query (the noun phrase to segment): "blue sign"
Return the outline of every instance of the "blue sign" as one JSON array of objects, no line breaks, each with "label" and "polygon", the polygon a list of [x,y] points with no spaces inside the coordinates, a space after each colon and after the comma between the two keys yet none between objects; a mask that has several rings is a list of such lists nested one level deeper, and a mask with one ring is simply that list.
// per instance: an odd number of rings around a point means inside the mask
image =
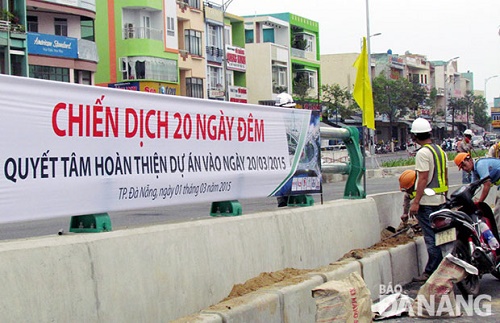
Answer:
[{"label": "blue sign", "polygon": [[68,58],[78,58],[78,47],[77,39],[69,37],[46,34],[35,33],[29,32],[27,37],[28,45],[28,54],[63,57]]}]

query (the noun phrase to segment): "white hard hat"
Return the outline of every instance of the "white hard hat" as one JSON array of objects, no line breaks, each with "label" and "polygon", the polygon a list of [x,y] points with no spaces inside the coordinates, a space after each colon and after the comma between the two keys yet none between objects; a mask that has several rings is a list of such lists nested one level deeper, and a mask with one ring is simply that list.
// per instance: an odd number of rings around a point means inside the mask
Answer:
[{"label": "white hard hat", "polygon": [[275,106],[286,107],[295,107],[296,104],[293,101],[293,99],[291,95],[287,93],[280,93],[282,94],[278,94],[276,101]]},{"label": "white hard hat", "polygon": [[431,132],[432,130],[430,123],[425,119],[421,118],[418,118],[413,121],[411,129],[411,133],[424,133]]},{"label": "white hard hat", "polygon": [[466,129],[463,134],[466,135],[468,135],[472,136],[473,134],[472,130],[468,129]]}]

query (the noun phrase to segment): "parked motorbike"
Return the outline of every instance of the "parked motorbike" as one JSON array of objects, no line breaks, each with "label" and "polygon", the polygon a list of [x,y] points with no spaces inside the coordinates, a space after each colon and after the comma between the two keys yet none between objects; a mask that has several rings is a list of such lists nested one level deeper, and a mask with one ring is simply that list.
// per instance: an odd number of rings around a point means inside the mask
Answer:
[{"label": "parked motorbike", "polygon": [[[500,240],[496,223],[491,208],[485,202],[475,203],[473,197],[484,182],[491,178],[497,178],[491,174],[487,177],[463,186],[451,194],[443,208],[431,214],[430,219],[436,238],[436,245],[440,246],[443,256],[449,253],[475,267],[479,271],[477,275],[470,274],[463,280],[457,283],[457,287],[464,296],[470,295],[477,296],[479,292],[479,279],[485,274],[490,273],[500,280],[500,264],[497,255],[498,241]],[[427,191],[426,194],[432,195]]]}]

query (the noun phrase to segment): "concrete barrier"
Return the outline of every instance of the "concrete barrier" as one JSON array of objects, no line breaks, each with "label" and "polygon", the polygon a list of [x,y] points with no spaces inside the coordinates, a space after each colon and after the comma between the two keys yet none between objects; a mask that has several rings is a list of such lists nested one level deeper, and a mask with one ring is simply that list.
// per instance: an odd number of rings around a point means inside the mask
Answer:
[{"label": "concrete barrier", "polygon": [[352,249],[369,247],[380,240],[380,231],[388,225],[397,225],[401,213],[402,193],[379,194],[358,200],[339,200],[309,207],[288,208],[270,212],[233,217],[163,225],[94,234],[77,234],[0,242],[0,322],[166,322],[191,315],[201,322],[258,322],[260,316],[263,322],[291,322],[295,316],[307,322],[312,316],[311,286],[344,276],[353,271],[360,271],[375,298],[380,284],[406,283],[416,273],[412,270],[402,271],[402,265],[417,266],[420,274],[426,260],[425,246],[420,238],[414,246],[377,253],[331,271],[319,271],[297,286],[275,287],[240,298],[228,308],[207,310],[212,304],[227,306],[219,302],[227,296],[234,284],[242,283],[262,272],[276,271],[284,268],[311,269],[332,263]]},{"label": "concrete barrier", "polygon": [[[235,299],[228,300],[201,312],[199,315],[193,315],[175,320],[173,323],[202,322],[219,323],[221,318],[227,323],[240,322],[315,322],[315,313],[316,307],[315,300],[312,296],[312,290],[327,281],[342,279],[350,273],[355,271],[361,274],[370,291],[372,300],[378,300],[380,291],[390,291],[401,289],[401,285],[411,281],[412,277],[418,272],[418,268],[414,267],[417,263],[416,257],[417,245],[423,243],[423,238],[419,237],[413,242],[386,250],[372,252],[359,260],[350,260],[342,261],[339,265],[332,267],[331,271],[312,273],[308,274],[311,278],[301,283],[290,286],[282,287],[278,284],[262,290],[256,291]],[[206,314],[215,315],[210,319],[206,318]],[[404,268],[411,268],[405,271]]]},{"label": "concrete barrier", "polygon": [[300,207],[242,216],[163,225],[95,234],[72,234],[0,243],[1,322],[77,321],[84,322],[165,322],[197,312],[219,302],[228,295],[234,284],[242,283],[262,272],[275,271],[285,268],[311,269],[331,263],[353,248],[366,248],[379,241],[379,220],[375,199],[369,198],[357,200],[340,200],[310,207]]}]

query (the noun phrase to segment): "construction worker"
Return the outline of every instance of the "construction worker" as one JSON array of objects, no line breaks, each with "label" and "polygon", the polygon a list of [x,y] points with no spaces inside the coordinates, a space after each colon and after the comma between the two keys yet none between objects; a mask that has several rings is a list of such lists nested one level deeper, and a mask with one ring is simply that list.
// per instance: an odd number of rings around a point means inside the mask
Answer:
[{"label": "construction worker", "polygon": [[486,157],[499,158],[500,158],[500,142],[496,143],[494,143],[489,149],[486,155]]},{"label": "construction worker", "polygon": [[[424,282],[436,269],[439,265],[442,259],[441,249],[435,245],[435,234],[431,226],[429,215],[433,212],[439,210],[442,204],[446,203],[446,196],[448,189],[448,181],[447,156],[440,146],[433,143],[432,138],[432,128],[429,122],[423,118],[416,118],[412,124],[411,131],[412,139],[421,146],[415,157],[416,182],[415,189],[415,196],[411,203],[409,213],[410,218],[416,217],[423,233],[428,255],[428,261],[426,265],[424,273],[420,276],[413,279],[413,281],[420,282]],[[436,194],[432,196],[424,195],[424,188],[432,188]]]},{"label": "construction worker", "polygon": [[416,192],[415,193],[415,188],[416,174],[415,170],[406,170],[400,175],[399,179],[400,191],[404,192],[403,201],[403,214],[401,217],[402,223],[407,223],[408,221],[410,205],[411,201],[415,196]]},{"label": "construction worker", "polygon": [[[495,169],[500,169],[500,159],[494,158],[480,158],[474,161],[470,155],[466,153],[458,153],[454,159],[454,161],[458,168],[469,173],[471,173],[473,182],[490,175],[490,170]],[[477,200],[477,202],[484,202],[489,193],[491,186],[495,185],[500,186],[500,178],[492,178],[491,180],[487,180],[483,185],[480,197]],[[495,199],[494,215],[498,230],[500,231],[499,223],[500,219],[500,201],[499,192],[497,188],[497,193]]]},{"label": "construction worker", "polygon": [[[473,150],[472,143],[472,137],[473,133],[471,129],[466,129],[463,134],[464,137],[462,141],[458,144],[457,145],[457,152],[462,153],[467,153],[471,154],[472,150]],[[462,184],[466,184],[471,182],[471,174],[464,171],[462,171]]]}]

